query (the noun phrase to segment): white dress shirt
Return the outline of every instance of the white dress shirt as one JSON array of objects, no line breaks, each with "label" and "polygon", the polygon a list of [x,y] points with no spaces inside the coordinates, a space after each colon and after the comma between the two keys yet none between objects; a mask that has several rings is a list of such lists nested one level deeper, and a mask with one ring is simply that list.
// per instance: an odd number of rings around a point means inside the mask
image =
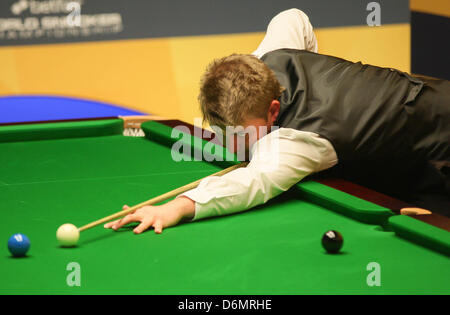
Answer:
[{"label": "white dress shirt", "polygon": [[256,50],[252,54],[259,58],[260,58],[267,53],[278,49],[287,48],[312,51],[317,53],[318,49],[317,41],[311,24],[307,15],[303,11],[296,9],[290,9],[280,13],[273,18],[269,24],[264,38]]},{"label": "white dress shirt", "polygon": [[[220,177],[214,176],[202,180],[198,187],[179,196],[185,196],[195,201],[195,214],[193,220],[220,215],[224,215],[246,210],[263,203],[285,191],[305,177],[315,172],[322,171],[335,165],[338,161],[335,150],[329,141],[312,132],[306,132],[288,128],[280,128],[259,139],[251,148],[252,155],[251,160],[247,167],[240,168]],[[307,15],[297,9],[291,9],[282,12],[272,19],[262,42],[253,54],[259,58],[268,52],[283,48],[303,49],[317,52],[317,41]]]}]

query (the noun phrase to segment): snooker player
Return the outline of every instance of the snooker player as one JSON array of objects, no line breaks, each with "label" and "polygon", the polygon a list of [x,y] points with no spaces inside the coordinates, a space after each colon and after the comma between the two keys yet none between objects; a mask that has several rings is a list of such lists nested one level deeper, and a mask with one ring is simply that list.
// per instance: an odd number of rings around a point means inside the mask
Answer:
[{"label": "snooker player", "polygon": [[[236,151],[237,138],[243,135],[226,133],[227,126],[279,127],[266,135],[257,131],[246,135],[245,147],[253,155],[247,167],[235,170],[221,177],[205,178],[196,189],[190,190],[164,205],[144,207],[119,220],[106,224],[105,228],[117,229],[130,222],[141,222],[133,231],[138,234],[153,226],[157,233],[184,220],[194,220],[239,212],[263,203],[287,190],[302,179],[317,173],[338,176],[449,216],[450,116],[450,81],[413,76],[397,70],[356,63],[317,53],[317,41],[308,18],[301,10],[291,9],[280,13],[271,20],[264,38],[257,50],[250,55],[233,55],[217,60],[210,64],[202,78],[199,99],[204,120],[224,133],[227,145],[234,143],[230,150]],[[277,143],[277,149],[272,148],[273,143]]]}]

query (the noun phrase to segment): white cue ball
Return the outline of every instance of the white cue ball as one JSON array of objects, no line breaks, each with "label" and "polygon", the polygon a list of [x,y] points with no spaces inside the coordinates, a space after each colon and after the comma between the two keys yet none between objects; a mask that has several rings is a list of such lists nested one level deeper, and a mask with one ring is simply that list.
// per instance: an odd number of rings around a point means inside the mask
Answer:
[{"label": "white cue ball", "polygon": [[57,231],[56,234],[57,239],[60,245],[64,247],[68,247],[75,246],[77,243],[79,239],[79,231],[77,227],[75,225],[67,223],[60,226]]}]

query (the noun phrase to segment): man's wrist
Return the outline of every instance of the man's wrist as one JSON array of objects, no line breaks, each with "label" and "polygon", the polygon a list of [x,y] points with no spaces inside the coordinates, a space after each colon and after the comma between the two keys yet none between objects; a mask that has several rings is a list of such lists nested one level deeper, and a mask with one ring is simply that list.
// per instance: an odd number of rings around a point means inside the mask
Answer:
[{"label": "man's wrist", "polygon": [[174,199],[177,203],[176,207],[180,214],[183,220],[191,220],[194,218],[195,212],[195,201],[185,196],[181,196]]}]

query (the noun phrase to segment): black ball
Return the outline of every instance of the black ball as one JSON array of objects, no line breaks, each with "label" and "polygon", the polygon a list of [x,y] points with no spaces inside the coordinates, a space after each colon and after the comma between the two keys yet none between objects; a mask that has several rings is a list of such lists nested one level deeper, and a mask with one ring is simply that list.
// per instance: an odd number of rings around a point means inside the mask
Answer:
[{"label": "black ball", "polygon": [[343,238],[341,234],[337,231],[333,230],[330,230],[325,233],[322,238],[322,245],[324,248],[328,253],[332,253],[334,254],[339,252],[343,245]]}]

